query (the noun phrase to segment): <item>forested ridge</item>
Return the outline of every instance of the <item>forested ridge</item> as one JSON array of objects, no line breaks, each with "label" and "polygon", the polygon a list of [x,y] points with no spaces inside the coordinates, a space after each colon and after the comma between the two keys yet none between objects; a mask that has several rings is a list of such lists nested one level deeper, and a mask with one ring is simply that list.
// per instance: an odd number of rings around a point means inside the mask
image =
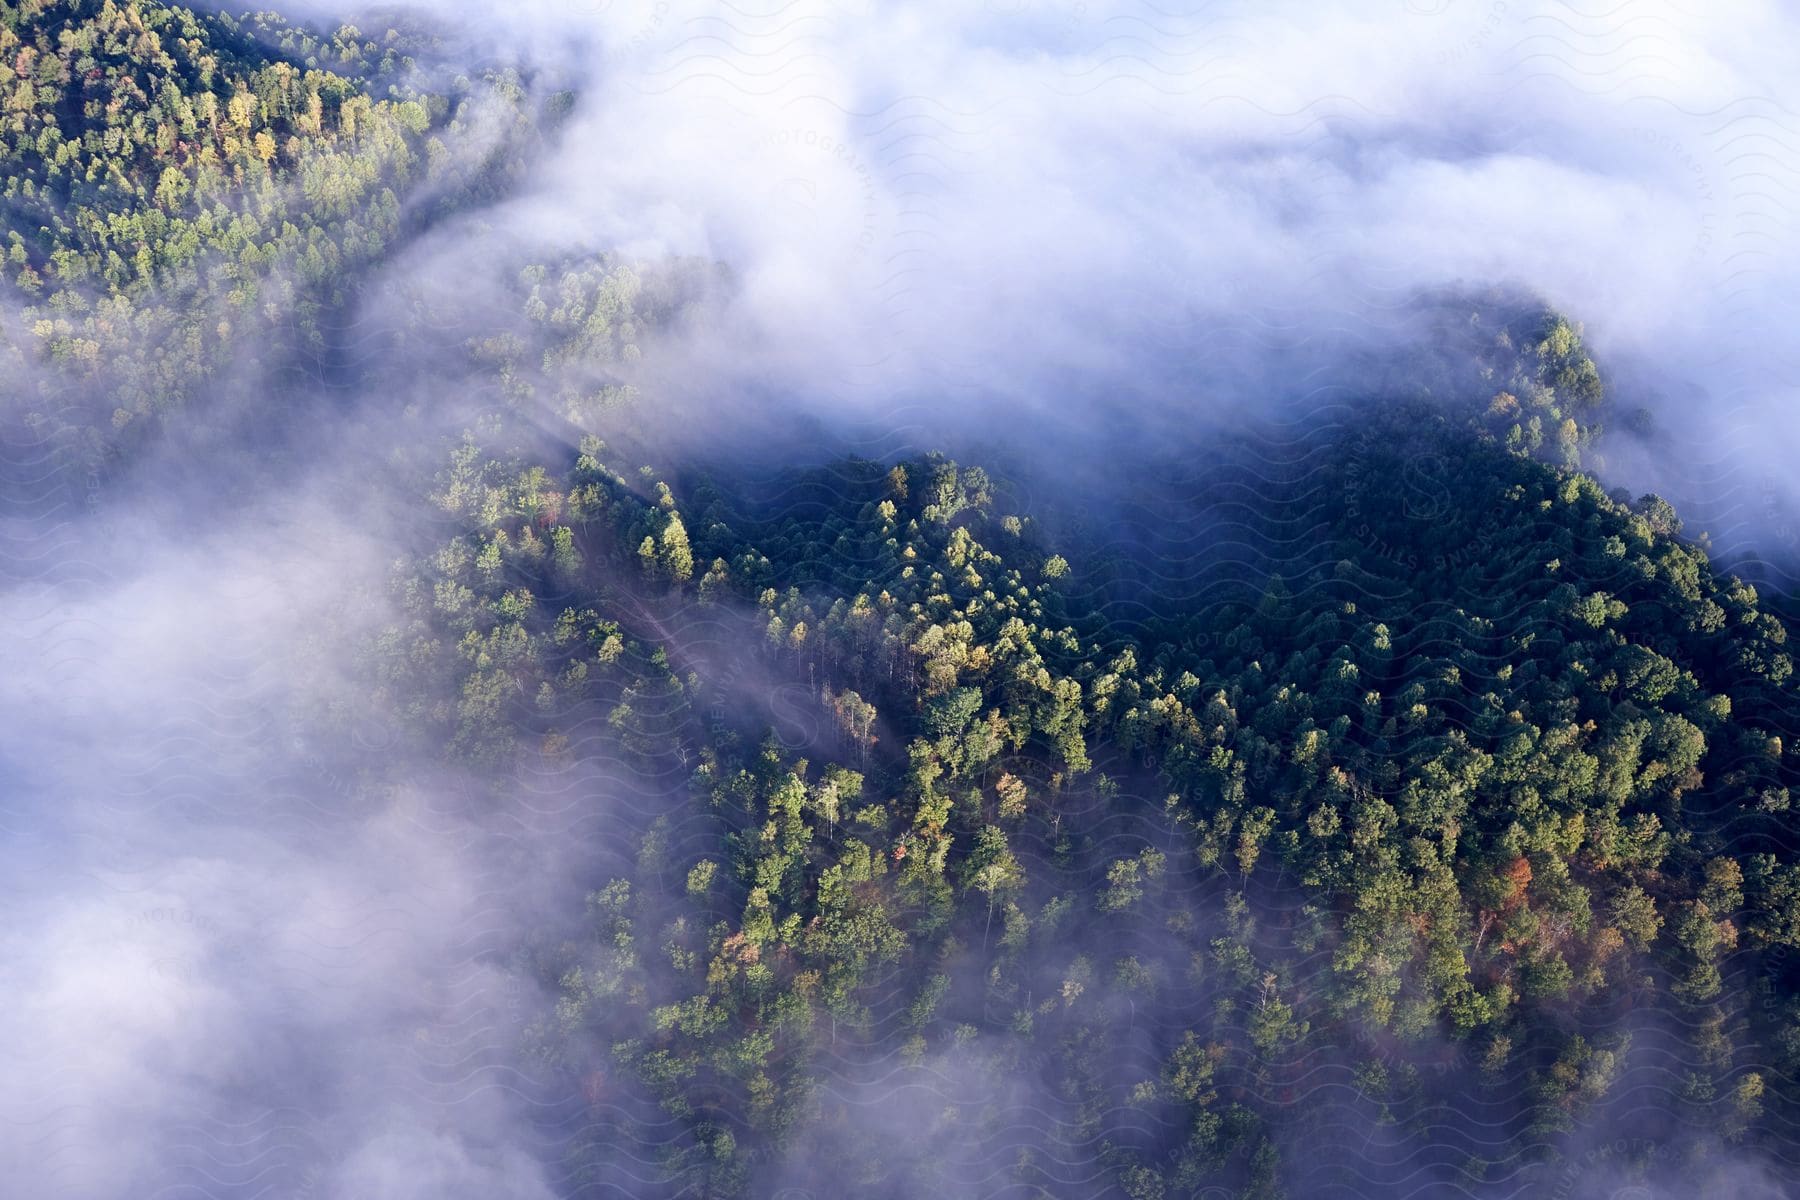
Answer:
[{"label": "forested ridge", "polygon": [[[13,308],[3,329],[8,375],[35,396],[23,413],[34,432],[89,469],[100,469],[204,393],[227,389],[234,368],[286,363],[317,372],[336,322],[356,298],[361,277],[437,214],[492,198],[529,155],[529,141],[568,97],[552,93],[530,113],[518,73],[499,68],[453,79],[451,91],[426,91],[411,52],[433,44],[425,33],[366,35],[351,25],[318,35],[267,12],[233,16],[128,0],[28,0],[0,15],[0,234],[6,240],[3,290]],[[477,125],[501,129],[477,154],[463,148]]]},{"label": "forested ridge", "polygon": [[[1700,1193],[1744,1159],[1789,1160],[1800,1104],[1800,854],[1792,834],[1797,690],[1787,629],[1752,586],[1714,565],[1665,500],[1608,489],[1593,472],[1619,410],[1573,319],[1510,293],[1428,297],[1429,338],[1339,423],[1246,429],[1141,465],[1105,498],[933,452],[774,470],[717,457],[658,465],[645,349],[721,277],[709,263],[636,261],[601,252],[504,264],[506,306],[478,324],[406,317],[473,413],[450,440],[416,407],[403,416],[384,481],[420,519],[394,544],[385,619],[356,643],[358,703],[314,715],[346,747],[377,722],[406,750],[357,760],[367,780],[417,757],[496,786],[584,762],[626,794],[596,847],[582,933],[530,936],[508,964],[538,985],[517,1033],[520,1055],[580,1112],[557,1159],[566,1194],[1278,1196],[1381,1195],[1394,1177],[1430,1194],[1582,1195],[1580,1149],[1595,1130],[1632,1129],[1620,1172],[1678,1172]],[[422,34],[310,31],[270,16],[205,15],[148,0],[29,0],[0,16],[7,369],[18,419],[75,456],[128,464],[168,422],[203,420],[229,364],[267,369],[312,345],[392,247],[438,215],[503,196],[570,97],[506,70],[434,92]],[[488,104],[507,114],[499,149],[459,154],[458,131]],[[1400,1148],[1378,1178],[1370,1145]]]},{"label": "forested ridge", "polygon": [[[644,831],[639,869],[594,891],[594,942],[536,947],[534,967],[563,997],[533,1035],[547,1062],[592,1068],[598,1042],[691,1124],[706,1186],[729,1191],[798,1138],[800,1161],[837,1154],[830,1122],[810,1126],[821,1084],[853,1062],[989,1061],[991,1072],[1044,1071],[1129,1194],[1157,1196],[1228,1178],[1252,1194],[1274,1194],[1285,1171],[1310,1193],[1347,1184],[1279,1163],[1277,1139],[1329,1135],[1333,1104],[1308,1114],[1301,1080],[1329,1060],[1388,1106],[1442,1104],[1420,1062],[1453,1061],[1508,1100],[1500,1147],[1464,1148],[1444,1169],[1470,1187],[1521,1169],[1605,1100],[1630,1060],[1630,1014],[1662,1005],[1682,1025],[1680,1103],[1664,1132],[1706,1129],[1729,1145],[1780,1132],[1798,1029],[1785,962],[1800,926],[1800,877],[1787,836],[1793,672],[1784,627],[1738,579],[1717,576],[1661,499],[1627,502],[1567,465],[1589,437],[1571,418],[1556,441],[1521,435],[1520,405],[1553,412],[1557,379],[1596,379],[1568,321],[1539,313],[1522,348],[1503,323],[1477,372],[1505,386],[1463,413],[1431,399],[1375,403],[1357,427],[1326,437],[1271,489],[1270,455],[1238,448],[1264,489],[1254,516],[1275,568],[1170,581],[1184,605],[1144,601],[1119,620],[1107,577],[1132,575],[1138,552],[1113,545],[1098,578],[1046,541],[982,469],[932,457],[890,464],[858,460],[762,481],[745,494],[702,472],[672,484],[587,436],[567,466],[486,458],[472,441],[455,452],[431,494],[466,530],[401,576],[409,622],[385,634],[377,658],[390,695],[438,697],[414,711],[424,737],[481,763],[599,742],[649,776],[688,776],[695,816],[663,814]],[[737,683],[750,673],[800,696],[797,726],[763,735]],[[932,1165],[859,1144],[870,1187],[937,1188]],[[1432,462],[1448,464],[1424,508],[1391,481]],[[1020,1160],[1013,1182],[1056,1192],[1057,1180]],[[1230,492],[1234,456],[1220,451],[1210,486]],[[749,660],[705,661],[722,646],[747,646]],[[1142,1006],[1157,1037],[1119,1015]]]}]

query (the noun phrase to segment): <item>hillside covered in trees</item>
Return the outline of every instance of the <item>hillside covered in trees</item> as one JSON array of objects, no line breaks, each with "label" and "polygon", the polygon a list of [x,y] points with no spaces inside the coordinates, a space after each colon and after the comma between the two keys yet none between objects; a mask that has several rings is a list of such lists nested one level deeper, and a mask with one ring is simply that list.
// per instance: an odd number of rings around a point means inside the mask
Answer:
[{"label": "hillside covered in trees", "polygon": [[[1556,1174],[1555,1146],[1649,1087],[1674,1089],[1643,1145],[1722,1155],[1782,1133],[1800,1021],[1786,962],[1800,928],[1800,873],[1787,835],[1793,679],[1785,629],[1745,583],[1716,575],[1662,501],[1612,499],[1588,475],[1538,459],[1495,411],[1550,404],[1553,373],[1592,371],[1562,319],[1542,316],[1500,399],[1460,417],[1428,402],[1378,406],[1359,429],[1321,437],[1270,484],[1270,446],[1219,454],[1187,503],[1154,522],[1169,537],[1218,510],[1254,471],[1264,493],[1239,526],[1267,561],[1171,581],[1183,604],[1147,599],[1115,614],[1113,581],[1196,556],[1157,545],[1056,547],[982,469],[931,456],[891,465],[863,460],[756,481],[633,471],[590,434],[565,466],[456,450],[432,495],[466,525],[397,582],[408,615],[376,648],[382,704],[412,705],[419,738],[481,763],[599,753],[649,780],[685,780],[590,899],[591,939],[534,945],[531,967],[560,998],[532,1029],[533,1052],[573,1073],[633,1073],[692,1133],[672,1168],[727,1193],[794,1162],[857,1166],[878,1194],[936,1193],[997,1175],[996,1194],[1076,1189],[1059,1165],[1099,1158],[1126,1195],[1188,1194],[1222,1179],[1247,1194],[1364,1194],[1342,1157],[1282,1153],[1381,1131],[1432,1156],[1398,1172],[1424,1185],[1471,1188]],[[950,1077],[966,1099],[896,1132],[856,1113],[854,1096]],[[575,1153],[598,1188],[631,1128],[602,1118]],[[1388,482],[1433,461],[1449,463],[1423,509]],[[1027,1115],[1008,1101],[1005,1080],[1029,1080],[1040,1108]]]},{"label": "hillside covered in trees", "polygon": [[[1,289],[8,437],[83,482],[100,469],[127,482],[227,418],[259,428],[269,458],[334,419],[370,443],[366,518],[388,566],[384,595],[346,594],[320,644],[344,648],[349,697],[292,705],[368,805],[406,786],[525,792],[578,776],[597,818],[578,850],[584,909],[550,914],[483,961],[522,982],[518,1009],[494,1015],[553,1132],[540,1149],[563,1196],[1583,1196],[1642,1182],[1673,1194],[1726,1195],[1800,1144],[1800,848],[1793,835],[1800,698],[1780,602],[1714,564],[1668,503],[1591,473],[1624,413],[1571,318],[1509,291],[1424,297],[1428,338],[1380,368],[1349,416],[1250,424],[1137,463],[1105,494],[926,444],[882,457],[663,456],[654,366],[659,334],[702,316],[728,275],[711,262],[483,247],[494,286],[476,302],[399,304],[380,272],[433,231],[515,194],[576,96],[524,67],[456,74],[426,31],[317,29],[142,0],[26,0],[0,14]],[[359,353],[354,321],[373,304],[397,332],[394,353]],[[509,866],[524,891],[538,868],[523,851]]]}]

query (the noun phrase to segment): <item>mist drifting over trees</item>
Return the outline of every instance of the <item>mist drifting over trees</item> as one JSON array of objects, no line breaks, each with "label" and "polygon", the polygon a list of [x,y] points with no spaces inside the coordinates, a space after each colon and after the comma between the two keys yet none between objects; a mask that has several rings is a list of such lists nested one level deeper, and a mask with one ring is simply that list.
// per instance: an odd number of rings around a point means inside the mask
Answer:
[{"label": "mist drifting over trees", "polygon": [[1777,5],[1285,4],[688,5],[667,0],[238,9],[147,0],[24,0],[0,9],[0,495],[5,925],[0,1170],[21,1195],[88,1197],[1774,1197],[1792,1194],[1800,1102],[1800,924],[1790,400],[1796,18]]}]

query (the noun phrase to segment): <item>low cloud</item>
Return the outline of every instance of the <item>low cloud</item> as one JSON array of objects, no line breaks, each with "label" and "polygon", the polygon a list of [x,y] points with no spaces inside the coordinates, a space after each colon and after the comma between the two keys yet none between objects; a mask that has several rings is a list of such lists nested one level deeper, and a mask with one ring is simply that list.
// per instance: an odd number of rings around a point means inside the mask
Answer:
[{"label": "low cloud", "polygon": [[[1782,415],[1795,374],[1784,336],[1797,261],[1790,234],[1792,84],[1779,59],[1797,19],[1771,4],[1702,13],[1653,4],[1590,12],[1563,3],[1399,2],[1326,13],[1306,4],[1209,4],[1184,13],[1129,3],[940,5],[891,11],[857,3],[784,5],[768,11],[655,2],[590,4],[525,5],[493,31],[503,46],[561,71],[583,97],[553,153],[493,224],[555,245],[605,247],[640,256],[695,255],[727,263],[738,286],[727,314],[680,350],[685,371],[666,386],[729,424],[750,406],[777,428],[802,412],[868,427],[915,420],[993,427],[1026,415],[1088,432],[1104,419],[1180,424],[1302,392],[1351,347],[1405,335],[1394,314],[1422,290],[1502,285],[1536,291],[1586,323],[1592,342],[1639,386],[1620,400],[1654,405],[1684,432],[1693,424],[1748,466],[1774,467],[1785,448]],[[442,4],[445,16],[486,30],[480,5]],[[443,253],[467,253],[467,229],[446,231]],[[1102,401],[1129,394],[1126,413]]]},{"label": "low cloud", "polygon": [[[646,356],[646,416],[673,445],[716,451],[746,433],[804,458],[830,437],[872,452],[961,440],[1092,449],[1125,432],[1190,439],[1211,422],[1345,397],[1368,351],[1413,337],[1408,305],[1422,291],[1501,284],[1536,291],[1577,318],[1618,375],[1617,401],[1654,408],[1670,439],[1611,450],[1611,482],[1669,489],[1746,554],[1791,554],[1795,285],[1795,46],[1800,15],[1772,2],[1711,7],[1401,0],[1327,12],[1312,3],[1208,3],[1185,13],[1126,3],[696,5],[674,0],[538,0],[510,7],[438,2],[450,58],[533,61],[580,99],[517,193],[496,207],[439,225],[385,266],[357,320],[400,395],[368,390],[343,398],[346,427],[296,444],[269,492],[234,474],[229,503],[186,504],[206,487],[163,459],[136,478],[147,499],[168,482],[185,501],[90,513],[40,496],[29,455],[16,459],[1,607],[12,669],[0,683],[5,887],[14,918],[0,936],[0,976],[16,981],[0,1061],[33,1085],[0,1106],[0,1172],[29,1194],[103,1197],[205,1183],[212,1195],[552,1196],[544,1112],[512,1040],[527,987],[505,964],[524,931],[573,908],[587,876],[569,836],[592,812],[540,796],[506,798],[423,761],[358,775],[353,761],[385,750],[393,731],[354,722],[347,749],[309,741],[319,712],[356,710],[348,630],[379,621],[387,562],[423,532],[366,481],[400,404],[443,405],[445,433],[485,400],[438,352],[471,320],[517,308],[507,285],[522,261],[602,248],[649,263],[676,254],[724,264],[715,305]],[[459,316],[426,337],[382,309],[408,295]],[[565,795],[609,795],[610,780],[594,772],[555,780]],[[376,11],[320,4],[307,15],[377,26]]]}]

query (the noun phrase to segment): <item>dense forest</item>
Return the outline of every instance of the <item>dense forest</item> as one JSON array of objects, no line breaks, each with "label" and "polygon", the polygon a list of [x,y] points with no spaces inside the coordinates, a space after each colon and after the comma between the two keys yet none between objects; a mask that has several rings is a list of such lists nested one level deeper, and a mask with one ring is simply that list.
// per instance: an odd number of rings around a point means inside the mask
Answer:
[{"label": "dense forest", "polygon": [[[1678,1069],[1679,1104],[1657,1136],[1729,1147],[1782,1129],[1779,1089],[1800,1039],[1786,958],[1800,932],[1800,874],[1785,836],[1791,771],[1786,631],[1741,581],[1716,576],[1660,499],[1625,503],[1561,461],[1586,435],[1580,427],[1541,446],[1525,410],[1555,411],[1555,380],[1595,378],[1567,321],[1544,314],[1494,334],[1510,373],[1476,411],[1399,401],[1313,446],[1271,487],[1268,454],[1237,448],[1264,491],[1245,519],[1279,569],[1199,570],[1212,592],[1174,607],[1151,600],[1114,614],[1114,582],[1180,558],[1155,544],[1057,549],[982,469],[932,456],[891,465],[857,460],[739,486],[705,473],[672,483],[613,458],[592,434],[561,467],[459,447],[430,493],[464,530],[399,576],[406,621],[375,647],[380,704],[409,709],[419,737],[476,763],[598,752],[654,779],[686,776],[692,810],[659,813],[641,832],[635,862],[591,895],[592,942],[533,945],[530,966],[561,998],[531,1031],[533,1052],[570,1071],[634,1070],[695,1139],[674,1163],[728,1192],[774,1161],[861,1163],[866,1187],[919,1195],[1006,1170],[1007,1186],[1060,1193],[1055,1165],[1097,1151],[1127,1195],[1185,1194],[1223,1178],[1252,1196],[1356,1190],[1275,1148],[1356,1128],[1330,1079],[1400,1126],[1477,1102],[1489,1126],[1439,1143],[1436,1172],[1469,1187],[1536,1167],[1637,1071]],[[988,1081],[1029,1072],[1065,1106],[1036,1153],[996,1162],[1011,1112],[996,1095],[913,1136],[965,1146],[966,1160],[899,1150],[820,1100],[827,1080],[955,1069]],[[1186,512],[1157,514],[1166,537],[1226,503],[1242,481],[1223,452]],[[1387,484],[1435,455],[1456,463],[1425,510]],[[601,1165],[621,1131],[603,1122],[579,1151]],[[747,680],[792,698],[748,714]],[[1679,1035],[1639,1015],[1664,1009]]]},{"label": "dense forest", "polygon": [[456,75],[427,30],[327,30],[140,0],[26,0],[0,14],[7,426],[80,477],[129,474],[213,422],[248,419],[288,437],[418,373],[457,384],[382,411],[382,495],[397,512],[387,595],[346,598],[340,640],[354,647],[354,701],[300,707],[371,797],[420,764],[502,791],[581,765],[623,797],[583,849],[585,907],[525,933],[501,961],[531,986],[508,1035],[556,1117],[555,1174],[565,1195],[1173,1196],[1591,1195],[1634,1181],[1723,1196],[1745,1163],[1791,1162],[1800,1108],[1800,851],[1791,835],[1798,705],[1787,627],[1756,588],[1714,563],[1668,502],[1611,488],[1604,449],[1636,417],[1583,346],[1581,324],[1526,295],[1477,289],[1420,298],[1426,337],[1333,421],[1253,423],[1141,462],[1103,496],[950,448],[772,466],[718,452],[662,461],[654,418],[657,333],[689,320],[729,278],[712,263],[508,250],[491,305],[400,311],[409,359],[349,354],[378,267],[431,229],[511,194],[575,96],[523,66]]}]

